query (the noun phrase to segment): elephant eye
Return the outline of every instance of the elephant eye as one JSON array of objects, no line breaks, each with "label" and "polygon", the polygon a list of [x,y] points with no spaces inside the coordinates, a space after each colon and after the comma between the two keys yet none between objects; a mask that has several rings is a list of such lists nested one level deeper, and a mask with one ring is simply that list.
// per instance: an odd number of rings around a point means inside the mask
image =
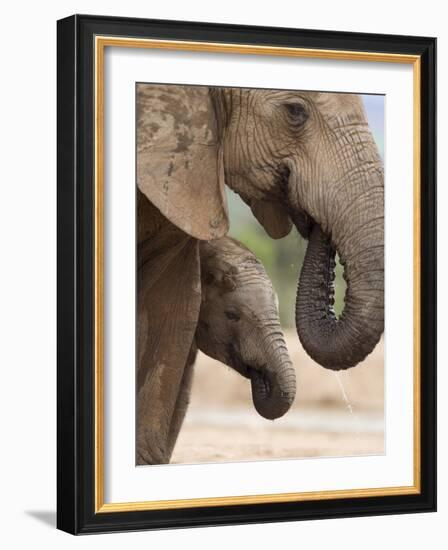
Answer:
[{"label": "elephant eye", "polygon": [[240,316],[237,312],[233,311],[226,311],[224,312],[228,320],[235,321],[235,322],[240,320]]},{"label": "elephant eye", "polygon": [[298,127],[303,125],[307,120],[309,116],[305,106],[301,103],[285,103],[284,105],[288,113],[292,125]]},{"label": "elephant eye", "polygon": [[213,273],[209,272],[205,275],[205,284],[209,285],[213,283],[215,279]]}]

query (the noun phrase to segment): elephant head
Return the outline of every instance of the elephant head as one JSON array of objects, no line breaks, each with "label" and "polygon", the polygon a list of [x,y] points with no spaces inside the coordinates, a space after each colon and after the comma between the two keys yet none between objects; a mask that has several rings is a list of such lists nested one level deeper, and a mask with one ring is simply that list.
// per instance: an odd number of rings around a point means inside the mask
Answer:
[{"label": "elephant head", "polygon": [[295,371],[289,356],[281,328],[277,308],[277,299],[271,283],[262,265],[252,253],[240,243],[228,237],[200,244],[202,299],[196,336],[196,343],[199,349],[208,355],[230,366],[243,376],[251,380],[253,402],[256,409],[261,416],[272,420],[282,416],[288,411],[294,400],[296,389]]},{"label": "elephant head", "polygon": [[[354,366],[373,350],[384,329],[384,178],[382,162],[368,126],[360,97],[354,94],[245,89],[138,85],[138,108],[137,179],[139,188],[170,222],[189,235],[204,240],[215,239],[224,235],[228,227],[224,182],[242,197],[271,238],[280,238],[288,234],[294,225],[309,243],[299,282],[296,304],[296,324],[300,340],[311,357],[325,367],[338,370]],[[333,310],[334,257],[337,252],[343,265],[347,288],[343,313],[337,319]]]},{"label": "elephant head", "polygon": [[[384,321],[384,179],[383,166],[366,118],[361,98],[354,94],[242,89],[213,89],[211,93],[219,126],[226,184],[240,195],[271,237],[280,238],[289,232],[293,224],[309,242],[299,282],[296,304],[296,324],[300,340],[310,356],[324,367],[337,370],[354,366],[373,350],[383,331]],[[344,268],[344,277],[347,283],[344,311],[337,319],[333,309],[333,283],[336,251]]]}]

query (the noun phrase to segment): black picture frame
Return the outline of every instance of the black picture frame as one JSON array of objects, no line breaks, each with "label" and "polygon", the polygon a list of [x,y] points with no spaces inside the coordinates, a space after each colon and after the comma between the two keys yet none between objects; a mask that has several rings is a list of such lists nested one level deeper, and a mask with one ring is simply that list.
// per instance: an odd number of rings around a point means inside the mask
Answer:
[{"label": "black picture frame", "polygon": [[[436,125],[436,38],[247,26],[78,15],[57,21],[57,81],[58,103],[57,112],[58,252],[58,324],[57,429],[58,445],[57,468],[57,527],[72,534],[297,520],[363,516],[435,511],[436,507]],[[95,446],[94,433],[95,401],[94,380],[95,250],[94,159],[95,139],[94,116],[94,39],[96,35],[284,47],[414,55],[420,57],[421,134],[420,139],[421,194],[420,229],[421,240],[420,337],[421,347],[420,492],[416,494],[332,499],[154,510],[119,511],[95,513]]]}]

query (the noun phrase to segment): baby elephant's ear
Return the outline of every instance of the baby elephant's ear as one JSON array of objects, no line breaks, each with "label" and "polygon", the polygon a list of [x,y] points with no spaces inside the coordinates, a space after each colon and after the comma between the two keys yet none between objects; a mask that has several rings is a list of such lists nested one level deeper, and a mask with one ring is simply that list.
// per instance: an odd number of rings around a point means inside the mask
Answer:
[{"label": "baby elephant's ear", "polygon": [[279,203],[274,201],[262,200],[255,200],[255,199],[250,202],[251,210],[257,219],[264,228],[270,237],[275,239],[279,239],[290,233],[292,226],[292,222],[289,216]]},{"label": "baby elephant's ear", "polygon": [[201,87],[137,84],[137,186],[167,219],[186,233],[198,239],[206,240],[218,238],[226,234],[228,227],[227,205],[224,187],[224,177],[222,156],[218,143],[217,127],[215,115],[207,87]]}]

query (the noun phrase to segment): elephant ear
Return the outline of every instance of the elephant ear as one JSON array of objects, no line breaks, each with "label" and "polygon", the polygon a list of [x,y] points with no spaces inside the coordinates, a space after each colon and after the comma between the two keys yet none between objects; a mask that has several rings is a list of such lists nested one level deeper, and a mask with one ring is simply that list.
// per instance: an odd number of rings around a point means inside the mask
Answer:
[{"label": "elephant ear", "polygon": [[227,205],[224,187],[224,176],[222,154],[219,146],[216,119],[208,89],[202,87],[137,84],[137,185],[144,195],[160,210],[162,214],[176,226],[189,235],[202,240],[214,239],[223,236],[228,231],[228,220]]},{"label": "elephant ear", "polygon": [[275,201],[261,200],[255,200],[255,199],[250,202],[251,209],[254,215],[266,231],[271,238],[279,239],[290,233],[292,226],[292,222],[289,216],[281,205]]}]

